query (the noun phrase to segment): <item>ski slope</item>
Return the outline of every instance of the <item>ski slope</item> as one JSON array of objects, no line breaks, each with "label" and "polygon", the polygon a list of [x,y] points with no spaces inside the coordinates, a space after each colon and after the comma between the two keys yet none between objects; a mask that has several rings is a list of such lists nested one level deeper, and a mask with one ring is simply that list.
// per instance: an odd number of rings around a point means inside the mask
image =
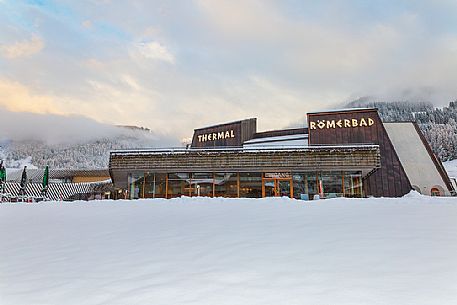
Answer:
[{"label": "ski slope", "polygon": [[449,305],[457,303],[457,198],[432,198],[412,193],[403,198],[391,199],[334,199],[306,202],[283,198],[265,199],[221,199],[187,198],[168,200],[112,201],[29,204],[0,204],[0,305],[72,304],[76,305],[185,304],[211,305],[238,304],[308,304],[312,305],[329,304]]}]

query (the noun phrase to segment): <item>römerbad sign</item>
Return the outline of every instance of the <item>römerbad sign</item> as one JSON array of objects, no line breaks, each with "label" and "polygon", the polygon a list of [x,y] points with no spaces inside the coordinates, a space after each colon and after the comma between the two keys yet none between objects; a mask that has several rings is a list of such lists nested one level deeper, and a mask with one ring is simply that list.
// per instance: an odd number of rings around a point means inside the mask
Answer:
[{"label": "r\u00f6merbad sign", "polygon": [[352,119],[327,120],[324,119],[322,120],[313,121],[309,123],[309,126],[311,130],[322,129],[327,129],[334,128],[332,129],[341,128],[347,128],[364,127],[368,127],[372,126],[376,122],[371,118],[364,118],[356,119],[354,118]]}]

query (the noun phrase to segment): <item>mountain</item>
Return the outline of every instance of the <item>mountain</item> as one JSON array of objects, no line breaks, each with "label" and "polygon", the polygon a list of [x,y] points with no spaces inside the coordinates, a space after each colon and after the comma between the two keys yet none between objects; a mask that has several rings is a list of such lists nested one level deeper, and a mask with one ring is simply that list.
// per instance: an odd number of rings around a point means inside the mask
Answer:
[{"label": "mountain", "polygon": [[378,108],[379,115],[384,122],[407,121],[416,121],[430,144],[435,154],[443,161],[448,161],[457,159],[457,100],[449,103],[447,107],[440,108],[434,107],[431,103],[425,102],[397,101],[392,102],[376,101],[369,97],[364,97],[351,102],[344,106],[347,108],[370,107]]},{"label": "mountain", "polygon": [[72,142],[71,138],[65,141],[51,142],[41,139],[5,139],[0,142],[0,158],[5,161],[6,167],[11,168],[20,168],[24,166],[43,168],[47,165],[54,169],[61,168],[85,169],[104,168],[108,167],[109,155],[110,150],[122,149],[145,148],[156,147],[161,140],[152,132],[147,128],[132,126],[116,126],[113,131],[96,137],[76,138]]}]

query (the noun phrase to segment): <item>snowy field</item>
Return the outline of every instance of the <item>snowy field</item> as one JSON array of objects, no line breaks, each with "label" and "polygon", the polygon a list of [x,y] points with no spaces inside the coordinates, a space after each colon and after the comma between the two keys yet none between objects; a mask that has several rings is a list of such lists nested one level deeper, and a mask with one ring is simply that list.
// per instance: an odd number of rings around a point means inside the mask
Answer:
[{"label": "snowy field", "polygon": [[339,304],[436,305],[457,304],[457,198],[434,198],[411,194],[401,199],[334,199],[308,202],[285,199],[216,199],[188,198],[169,200],[156,200],[29,204],[0,204],[0,305],[72,304],[76,305],[191,304],[203,305],[244,304],[295,304],[326,305]]}]

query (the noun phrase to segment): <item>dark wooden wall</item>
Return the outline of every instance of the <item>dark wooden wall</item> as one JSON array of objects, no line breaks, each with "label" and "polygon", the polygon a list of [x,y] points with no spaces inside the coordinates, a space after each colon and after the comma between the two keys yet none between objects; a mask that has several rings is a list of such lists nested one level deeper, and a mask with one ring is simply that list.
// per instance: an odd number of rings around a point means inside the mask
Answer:
[{"label": "dark wooden wall", "polygon": [[276,137],[292,135],[303,134],[303,135],[308,134],[308,128],[292,128],[294,129],[289,129],[275,130],[260,132],[254,134],[254,139],[272,137]]},{"label": "dark wooden wall", "polygon": [[[365,109],[361,110],[352,110],[336,112],[308,113],[309,135],[309,141],[310,145],[366,144],[377,144],[380,146],[381,160],[381,168],[367,175],[364,180],[364,191],[367,196],[383,197],[396,197],[406,195],[412,188],[410,182],[404,170],[379,116],[376,109]],[[367,122],[370,118],[374,122],[372,126],[344,127],[333,126],[329,128],[321,128],[311,129],[312,123],[317,124],[324,121],[327,127],[327,121],[350,119],[348,120],[356,119],[359,124],[362,117]]]},{"label": "dark wooden wall", "polygon": [[[218,125],[197,129],[195,129],[192,141],[191,147],[196,148],[224,147],[242,147],[243,142],[253,138],[253,137],[256,132],[256,119],[254,118]],[[231,134],[233,130],[234,137],[213,140],[199,141],[198,135],[220,134],[218,133],[223,132],[227,132],[227,131]]]}]

